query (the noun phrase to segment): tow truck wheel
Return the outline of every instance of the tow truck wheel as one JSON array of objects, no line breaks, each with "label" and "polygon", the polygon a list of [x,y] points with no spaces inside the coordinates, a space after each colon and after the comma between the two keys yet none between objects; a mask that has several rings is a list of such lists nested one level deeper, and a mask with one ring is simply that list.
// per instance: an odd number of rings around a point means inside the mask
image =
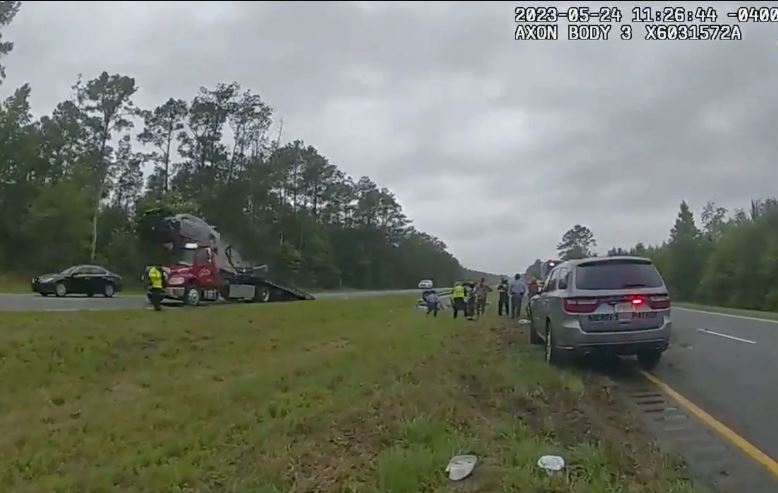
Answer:
[{"label": "tow truck wheel", "polygon": [[255,294],[254,301],[262,303],[268,302],[270,299],[270,293],[269,289],[265,286],[255,286]]},{"label": "tow truck wheel", "polygon": [[198,306],[201,297],[199,289],[195,286],[188,286],[184,294],[184,304],[191,306]]}]

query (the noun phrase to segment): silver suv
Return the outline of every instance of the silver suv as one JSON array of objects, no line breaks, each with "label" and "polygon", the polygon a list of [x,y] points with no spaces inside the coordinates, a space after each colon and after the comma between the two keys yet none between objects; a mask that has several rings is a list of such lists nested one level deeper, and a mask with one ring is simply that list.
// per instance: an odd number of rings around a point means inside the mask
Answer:
[{"label": "silver suv", "polygon": [[671,329],[670,309],[671,303],[666,285],[651,260],[637,257],[608,257],[574,260],[561,263],[550,272],[540,293],[530,300],[530,343],[545,344],[546,362],[557,364],[574,355],[602,354],[621,355],[637,355],[640,364],[648,368],[655,366],[670,343]]}]

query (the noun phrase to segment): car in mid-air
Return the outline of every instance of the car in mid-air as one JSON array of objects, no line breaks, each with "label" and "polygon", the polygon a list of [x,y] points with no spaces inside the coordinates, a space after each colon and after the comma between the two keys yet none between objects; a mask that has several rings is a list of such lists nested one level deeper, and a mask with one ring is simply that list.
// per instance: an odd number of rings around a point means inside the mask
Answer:
[{"label": "car in mid-air", "polygon": [[424,279],[426,280],[421,280],[418,285],[419,290],[420,289],[432,289],[433,287],[433,281],[428,279]]},{"label": "car in mid-air", "polygon": [[101,295],[105,297],[111,297],[122,289],[122,277],[100,266],[92,265],[76,265],[68,268],[59,273],[43,274],[32,279],[32,291],[38,293],[42,296],[54,295],[58,297],[63,297],[69,294],[84,294],[88,296]]},{"label": "car in mid-air", "polygon": [[670,316],[671,300],[665,282],[650,259],[624,256],[573,260],[560,263],[550,273],[541,292],[531,300],[530,343],[545,344],[545,361],[554,364],[562,363],[574,355],[604,354],[609,355],[636,355],[641,365],[647,368],[654,367],[669,346],[672,327]]}]

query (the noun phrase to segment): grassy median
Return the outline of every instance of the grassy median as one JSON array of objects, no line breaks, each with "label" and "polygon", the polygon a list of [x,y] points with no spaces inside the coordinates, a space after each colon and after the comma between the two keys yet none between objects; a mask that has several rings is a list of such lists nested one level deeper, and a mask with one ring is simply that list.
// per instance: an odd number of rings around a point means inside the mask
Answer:
[{"label": "grassy median", "polygon": [[28,277],[19,275],[15,275],[0,273],[0,293],[29,293],[31,289],[31,285],[30,284],[32,276]]},{"label": "grassy median", "polygon": [[[553,370],[542,363],[538,349],[527,347],[524,331],[495,318],[476,322],[426,317],[413,308],[413,297],[398,296],[352,300],[171,309],[162,312],[4,313],[0,322],[0,491],[45,492],[236,492],[345,491],[388,492],[452,491],[443,469],[452,454],[475,453],[481,458],[474,475],[457,486],[465,491],[570,492],[696,492],[683,478],[681,466],[651,446],[639,423],[608,383],[598,377]],[[569,462],[565,473],[549,476],[535,466],[539,455],[560,454]]]}]

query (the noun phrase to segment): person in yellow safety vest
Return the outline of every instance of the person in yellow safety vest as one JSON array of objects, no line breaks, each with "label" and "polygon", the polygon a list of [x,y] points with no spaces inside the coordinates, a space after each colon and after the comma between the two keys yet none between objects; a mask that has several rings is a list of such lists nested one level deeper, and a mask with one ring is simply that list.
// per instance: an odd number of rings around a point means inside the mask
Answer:
[{"label": "person in yellow safety vest", "polygon": [[459,311],[465,312],[466,305],[465,304],[465,291],[464,287],[461,282],[456,282],[452,289],[451,298],[452,302],[453,314],[455,320],[458,316]]},{"label": "person in yellow safety vest", "polygon": [[156,311],[161,311],[161,302],[163,298],[163,272],[157,267],[153,266],[148,270],[149,288],[148,298]]}]

